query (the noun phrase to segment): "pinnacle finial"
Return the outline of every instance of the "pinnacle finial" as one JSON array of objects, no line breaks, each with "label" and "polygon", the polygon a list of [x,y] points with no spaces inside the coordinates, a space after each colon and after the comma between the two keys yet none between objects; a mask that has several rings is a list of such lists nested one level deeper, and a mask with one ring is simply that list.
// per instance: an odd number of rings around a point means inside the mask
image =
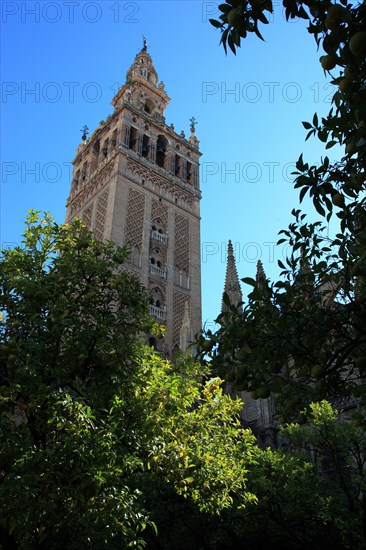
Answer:
[{"label": "pinnacle finial", "polygon": [[301,275],[305,275],[311,272],[311,269],[308,257],[306,256],[306,252],[303,247],[301,250],[300,257],[300,263],[299,274]]},{"label": "pinnacle finial", "polygon": [[196,121],[195,117],[191,117],[190,121],[191,125],[190,123],[190,129],[193,134],[195,132],[195,128],[197,123],[197,119]]},{"label": "pinnacle finial", "polygon": [[84,125],[82,129],[80,130],[82,133],[82,141],[86,142],[88,134],[89,128],[88,129],[87,125]]},{"label": "pinnacle finial", "polygon": [[[242,302],[242,294],[240,286],[239,278],[237,272],[234,254],[232,242],[230,239],[228,242],[228,250],[226,270],[225,283],[224,288],[224,292],[229,296],[231,303],[236,304]],[[227,310],[225,305],[223,302],[222,307],[222,311]]]},{"label": "pinnacle finial", "polygon": [[260,279],[266,279],[266,277],[262,262],[260,261],[262,260],[258,260],[257,265],[256,280],[258,283]]}]

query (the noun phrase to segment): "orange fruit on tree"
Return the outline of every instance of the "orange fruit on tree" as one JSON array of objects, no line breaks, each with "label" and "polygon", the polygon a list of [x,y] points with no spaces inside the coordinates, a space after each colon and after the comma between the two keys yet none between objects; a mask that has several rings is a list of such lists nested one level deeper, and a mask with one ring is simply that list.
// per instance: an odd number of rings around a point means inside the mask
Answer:
[{"label": "orange fruit on tree", "polygon": [[344,200],[344,196],[339,193],[335,193],[332,198],[332,201],[334,205],[340,207],[344,207],[345,202]]},{"label": "orange fruit on tree", "polygon": [[337,58],[335,55],[331,54],[323,56],[320,58],[321,64],[324,70],[331,70],[336,66],[337,62]]},{"label": "orange fruit on tree", "polygon": [[351,38],[349,42],[349,47],[351,51],[355,56],[360,57],[364,57],[366,54],[366,31],[358,31],[358,32],[354,34]]}]

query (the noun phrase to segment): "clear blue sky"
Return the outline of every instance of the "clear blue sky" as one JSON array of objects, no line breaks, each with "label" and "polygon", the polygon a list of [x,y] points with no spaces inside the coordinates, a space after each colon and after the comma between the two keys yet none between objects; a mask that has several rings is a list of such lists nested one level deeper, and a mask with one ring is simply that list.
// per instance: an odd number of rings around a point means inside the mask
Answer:
[{"label": "clear blue sky", "polygon": [[[309,161],[317,161],[323,152],[315,140],[304,144],[305,132],[300,121],[311,119],[314,112],[327,113],[333,87],[326,81],[318,59],[320,55],[302,20],[286,24],[280,3],[276,1],[272,25],[262,28],[266,41],[261,42],[253,36],[244,42],[236,57],[229,53],[227,58],[218,43],[221,35],[207,22],[210,17],[218,16],[217,2],[197,0],[173,1],[36,1],[20,2],[3,0],[1,4],[2,37],[1,50],[1,73],[2,78],[0,243],[5,246],[20,242],[26,211],[31,208],[50,211],[58,222],[63,222],[71,175],[70,165],[81,136],[80,128],[86,123],[91,131],[112,111],[110,102],[119,85],[124,82],[126,72],[141,47],[144,33],[160,79],[164,81],[171,101],[166,113],[168,124],[174,123],[176,131],[189,131],[189,119],[193,116],[198,120],[197,131],[202,153],[201,180],[203,321],[211,322],[219,313],[225,273],[225,256],[228,238],[233,241],[240,277],[255,275],[256,260],[261,259],[268,276],[275,277],[278,272],[277,260],[285,250],[274,247],[278,231],[288,225],[292,208],[298,204],[298,194],[292,189],[290,172],[301,151]],[[306,203],[304,207],[312,214],[312,208]]]}]

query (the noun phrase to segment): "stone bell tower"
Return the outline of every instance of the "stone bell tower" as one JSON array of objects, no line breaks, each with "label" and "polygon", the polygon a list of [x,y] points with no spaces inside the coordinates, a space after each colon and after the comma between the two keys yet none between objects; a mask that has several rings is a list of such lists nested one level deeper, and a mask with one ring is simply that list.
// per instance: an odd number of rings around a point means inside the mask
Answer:
[{"label": "stone bell tower", "polygon": [[200,220],[199,157],[198,140],[195,134],[195,119],[191,118],[190,135],[187,140],[183,131],[177,135],[173,125],[166,126],[164,113],[169,101],[163,82],[158,83],[158,76],[144,39],[144,44],[126,75],[126,82],[111,101],[115,111],[87,138],[85,131],[76,153],[72,183],[67,205],[66,221],[80,217],[98,240],[111,240],[127,246],[131,253],[125,269],[139,278],[150,294],[150,312],[157,320],[166,325],[167,331],[163,342],[151,336],[146,341],[171,359],[178,349],[187,347],[188,339],[201,330]]}]

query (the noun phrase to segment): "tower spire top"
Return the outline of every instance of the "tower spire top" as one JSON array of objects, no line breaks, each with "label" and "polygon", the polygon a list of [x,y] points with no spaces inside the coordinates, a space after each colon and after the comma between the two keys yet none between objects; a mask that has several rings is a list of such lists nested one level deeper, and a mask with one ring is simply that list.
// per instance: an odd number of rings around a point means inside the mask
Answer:
[{"label": "tower spire top", "polygon": [[146,37],[142,34],[143,40],[143,47],[135,57],[134,61],[132,65],[128,70],[126,76],[126,82],[129,83],[137,79],[146,81],[156,87],[158,82],[158,75],[155,69],[154,64],[152,58],[150,54],[147,50],[147,41]]},{"label": "tower spire top", "polygon": [[[224,291],[229,297],[231,303],[236,304],[242,301],[242,293],[241,289],[234,256],[232,241],[230,239],[228,242],[228,251],[226,271]],[[222,311],[227,311],[227,306],[222,302]]]}]

